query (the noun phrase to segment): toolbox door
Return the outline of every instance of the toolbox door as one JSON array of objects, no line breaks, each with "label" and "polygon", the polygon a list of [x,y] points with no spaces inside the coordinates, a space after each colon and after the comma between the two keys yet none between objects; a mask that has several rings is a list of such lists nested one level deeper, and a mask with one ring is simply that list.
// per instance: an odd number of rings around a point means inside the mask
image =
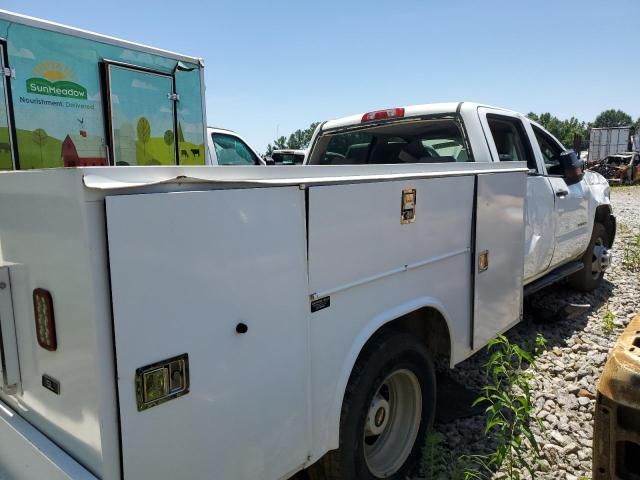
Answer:
[{"label": "toolbox door", "polygon": [[140,194],[107,197],[106,202],[118,391],[124,477],[133,479],[154,478],[257,480],[282,478],[305,462],[309,453],[308,376],[308,325],[309,319],[304,192],[296,187]]},{"label": "toolbox door", "polygon": [[505,331],[520,320],[523,294],[524,250],[524,205],[527,174],[526,170],[522,172],[478,175],[476,180],[475,257],[473,268],[474,281],[473,350],[482,347],[498,334]]}]

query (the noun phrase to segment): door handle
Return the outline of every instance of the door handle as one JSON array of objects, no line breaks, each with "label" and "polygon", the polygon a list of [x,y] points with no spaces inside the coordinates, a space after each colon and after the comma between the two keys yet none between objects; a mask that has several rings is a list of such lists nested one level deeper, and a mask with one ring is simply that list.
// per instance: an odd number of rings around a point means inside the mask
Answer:
[{"label": "door handle", "polygon": [[570,193],[566,190],[560,190],[556,192],[556,196],[559,197],[563,197],[568,195]]}]

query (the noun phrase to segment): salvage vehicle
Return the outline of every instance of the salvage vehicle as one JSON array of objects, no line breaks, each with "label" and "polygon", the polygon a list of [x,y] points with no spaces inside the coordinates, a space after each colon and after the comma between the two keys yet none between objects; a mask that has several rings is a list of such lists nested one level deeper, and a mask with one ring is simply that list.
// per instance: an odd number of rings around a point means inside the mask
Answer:
[{"label": "salvage vehicle", "polygon": [[310,165],[273,168],[162,166],[119,168],[82,168],[0,172],[0,217],[0,473],[10,478],[85,479],[285,479],[306,468],[319,479],[405,479],[416,464],[435,415],[436,381],[434,363],[455,366],[522,319],[522,300],[527,290],[570,274],[573,285],[591,290],[601,282],[615,230],[606,181],[592,171],[583,174],[576,157],[540,127],[514,112],[468,103],[449,103],[396,108],[326,122],[317,129],[309,152]]},{"label": "salvage vehicle", "polygon": [[610,155],[594,166],[590,168],[591,171],[599,173],[607,179],[610,184],[631,184],[640,181],[640,152],[625,152],[617,154]]},{"label": "salvage vehicle", "polygon": [[239,135],[235,132],[227,129],[208,127],[207,132],[208,151],[210,156],[209,160],[211,165],[242,165],[246,166],[255,165],[266,165],[266,163],[258,153]]},{"label": "salvage vehicle", "polygon": [[0,69],[4,74],[0,82],[0,170],[17,170],[85,166],[179,165],[206,165],[204,121],[205,117],[203,67],[202,59],[170,52],[0,10]]}]

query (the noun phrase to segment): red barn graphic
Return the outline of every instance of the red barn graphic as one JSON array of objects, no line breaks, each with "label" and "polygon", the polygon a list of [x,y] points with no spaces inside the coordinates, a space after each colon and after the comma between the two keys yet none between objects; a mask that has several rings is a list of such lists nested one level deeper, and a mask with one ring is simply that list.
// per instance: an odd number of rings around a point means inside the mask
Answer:
[{"label": "red barn graphic", "polygon": [[67,135],[62,143],[61,152],[61,156],[64,167],[104,166],[108,165],[105,157],[99,157],[102,146],[102,139],[87,137],[82,134],[79,136],[74,135],[72,140],[71,135]]}]

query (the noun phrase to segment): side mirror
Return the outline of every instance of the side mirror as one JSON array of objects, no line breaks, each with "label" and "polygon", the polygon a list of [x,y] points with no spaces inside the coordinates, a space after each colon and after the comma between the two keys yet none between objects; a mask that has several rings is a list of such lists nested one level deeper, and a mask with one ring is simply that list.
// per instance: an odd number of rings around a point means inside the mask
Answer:
[{"label": "side mirror", "polygon": [[582,180],[584,163],[573,150],[568,150],[561,153],[559,159],[561,168],[563,172],[563,176],[567,184],[570,185],[577,183]]}]

